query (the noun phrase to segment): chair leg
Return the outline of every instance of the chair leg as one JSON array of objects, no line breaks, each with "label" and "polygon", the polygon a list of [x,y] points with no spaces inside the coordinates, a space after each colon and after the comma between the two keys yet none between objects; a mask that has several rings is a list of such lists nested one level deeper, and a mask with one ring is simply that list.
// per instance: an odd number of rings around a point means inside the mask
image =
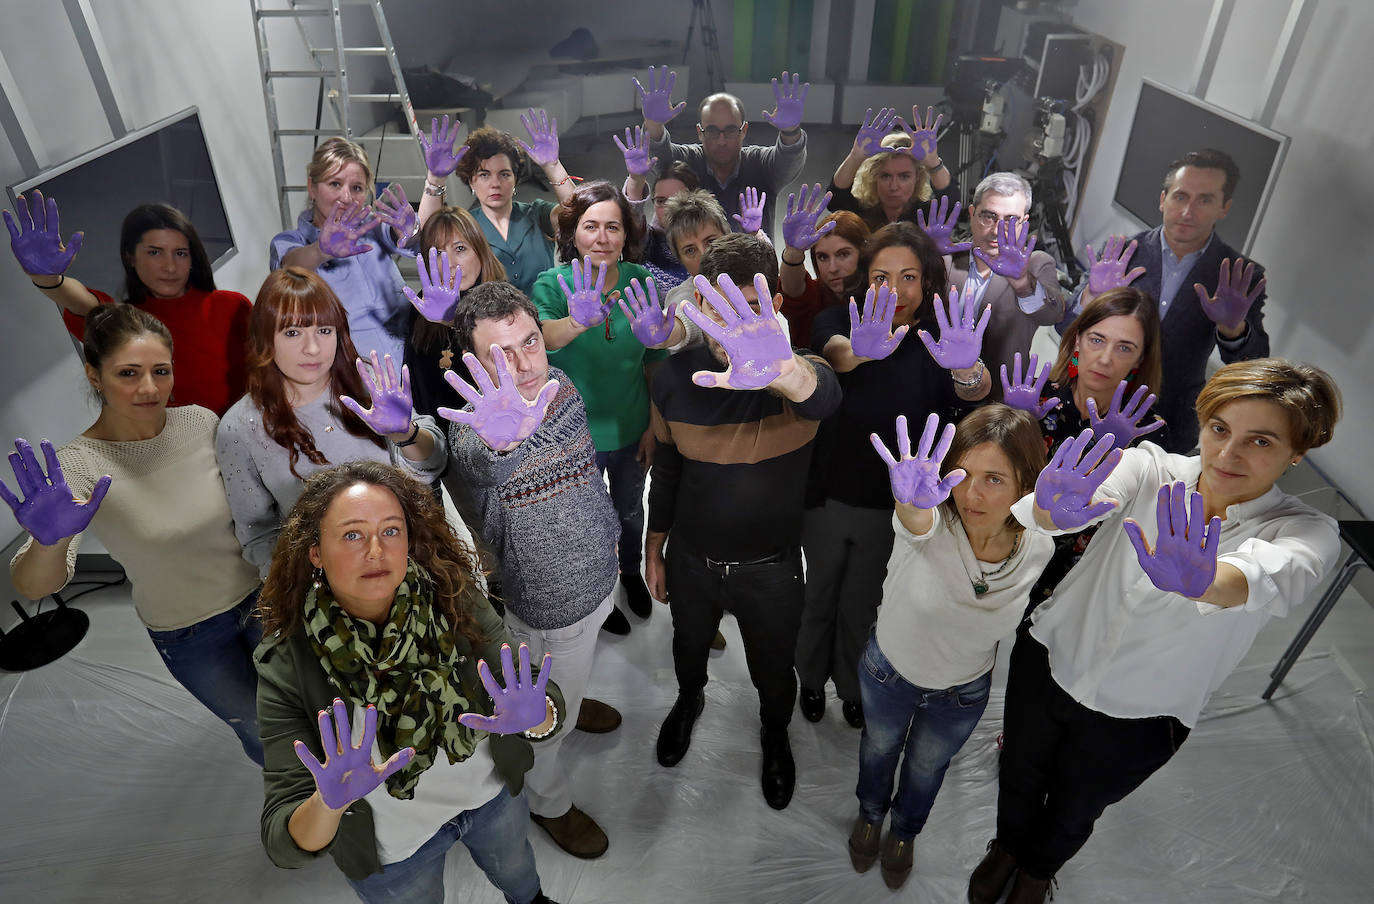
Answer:
[{"label": "chair leg", "polygon": [[1262,700],[1269,700],[1272,695],[1301,654],[1329,613],[1353,579],[1354,575],[1364,563],[1359,553],[1352,553],[1288,647],[1271,673],[1271,681],[1262,695]]}]

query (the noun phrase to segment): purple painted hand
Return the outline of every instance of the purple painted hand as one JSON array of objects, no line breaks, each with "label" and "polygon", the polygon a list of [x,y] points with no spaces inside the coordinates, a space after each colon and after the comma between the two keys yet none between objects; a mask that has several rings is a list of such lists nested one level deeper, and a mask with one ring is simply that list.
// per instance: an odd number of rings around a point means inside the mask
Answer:
[{"label": "purple painted hand", "polygon": [[12,509],[18,523],[41,545],[51,546],[86,529],[99,507],[112,481],[110,475],[103,476],[95,483],[87,503],[75,500],[64,476],[53,445],[46,439],[40,442],[48,467],[47,475],[37,460],[31,445],[22,438],[16,438],[15,443],[17,451],[9,454],[9,460],[20,492],[25,497],[22,501],[0,480],[0,496]]},{"label": "purple painted hand", "polygon": [[961,316],[958,290],[950,286],[947,316],[944,304],[937,293],[934,299],[936,319],[940,332],[938,343],[926,330],[919,330],[918,335],[936,362],[946,369],[953,370],[972,368],[979,359],[983,336],[991,316],[991,306],[983,307],[980,317],[981,297],[975,293],[966,293]]},{"label": "purple painted hand", "polygon": [[321,228],[317,241],[319,249],[331,259],[345,258],[372,251],[372,245],[359,241],[381,221],[369,208],[361,204],[346,205],[339,201]]},{"label": "purple painted hand", "polygon": [[963,469],[953,469],[942,479],[940,473],[941,464],[951,445],[955,434],[955,425],[951,423],[946,425],[936,446],[935,435],[939,427],[939,417],[933,413],[928,415],[916,456],[912,456],[906,415],[899,415],[896,420],[897,440],[900,460],[894,458],[877,433],[870,434],[870,439],[875,449],[887,465],[894,498],[897,502],[931,510],[947,499],[952,489],[967,476]]},{"label": "purple painted hand", "polygon": [[854,147],[857,152],[867,157],[886,150],[880,142],[888,135],[897,117],[894,108],[881,108],[875,116],[872,108],[868,108],[862,125],[855,139]]},{"label": "purple painted hand", "polygon": [[603,298],[606,269],[604,264],[599,265],[595,283],[591,280],[592,266],[591,258],[587,256],[582,263],[574,259],[571,265],[573,281],[571,290],[562,274],[558,274],[557,280],[568,302],[569,315],[575,324],[585,329],[603,323],[610,311],[611,302]]},{"label": "purple painted hand", "polygon": [[938,249],[943,256],[967,251],[973,247],[970,242],[954,243],[951,237],[958,223],[961,204],[956,201],[952,209],[948,209],[948,196],[942,196],[937,200],[932,198],[929,205],[928,217],[926,211],[917,211],[918,226],[936,243]]},{"label": "purple painted hand", "polygon": [[619,136],[613,135],[613,140],[623,154],[627,172],[632,175],[644,175],[652,170],[657,161],[657,157],[651,157],[649,151],[649,136],[642,126],[634,126],[633,131],[628,126],[625,130],[625,139],[623,143]]},{"label": "purple painted hand", "polygon": [[677,75],[666,66],[661,67],[656,78],[655,67],[650,66],[648,72],[648,81],[649,87],[647,91],[637,76],[632,79],[634,86],[640,97],[643,116],[646,121],[664,124],[676,117],[687,106],[684,101],[674,106],[671,101],[671,96]]},{"label": "purple painted hand", "polygon": [[442,252],[436,247],[431,247],[429,254],[429,266],[426,270],[423,256],[415,256],[417,272],[422,288],[422,297],[417,295],[407,286],[403,288],[403,292],[416,310],[428,321],[440,324],[451,324],[459,297],[463,274],[461,266],[451,261],[447,252]]},{"label": "purple painted hand", "polygon": [[636,277],[631,281],[627,291],[630,300],[620,299],[618,303],[621,310],[630,322],[633,334],[645,347],[657,347],[669,340],[675,321],[675,305],[670,305],[667,310],[661,308],[653,278],[647,280],[647,294]]},{"label": "purple painted hand", "polygon": [[455,117],[451,127],[449,116],[444,114],[441,127],[439,119],[432,119],[430,138],[427,141],[423,133],[419,137],[428,174],[441,178],[446,177],[455,171],[461,159],[469,149],[466,145],[454,146],[458,135],[462,128],[462,123]]},{"label": "purple painted hand", "polygon": [[497,452],[509,452],[535,432],[542,422],[559,386],[557,380],[547,380],[533,400],[525,400],[509,370],[505,354],[499,346],[493,344],[489,350],[496,372],[496,383],[472,352],[464,352],[463,360],[475,385],[469,384],[451,370],[445,371],[444,376],[449,385],[473,407],[471,411],[439,407],[436,412],[447,420],[470,427],[488,447]]},{"label": "purple painted hand", "polygon": [[1238,329],[1243,326],[1249,310],[1255,301],[1264,291],[1267,281],[1263,278],[1251,288],[1255,270],[1254,262],[1246,263],[1241,257],[1233,262],[1224,259],[1220,268],[1217,291],[1214,296],[1208,296],[1205,287],[1199,283],[1194,285],[1204,314],[1218,326],[1230,329]]},{"label": "purple painted hand", "polygon": [[55,199],[49,198],[45,202],[41,191],[32,192],[33,214],[27,199],[21,194],[16,200],[17,217],[8,210],[3,211],[3,219],[10,233],[12,250],[23,271],[31,276],[63,274],[81,247],[84,236],[83,231],[73,234],[68,244],[64,246],[61,239],[58,209]]},{"label": "purple painted hand", "polygon": [[391,354],[385,355],[385,370],[379,361],[377,350],[371,350],[371,369],[363,358],[356,359],[356,367],[371,395],[372,409],[365,409],[350,396],[340,396],[339,402],[359,417],[372,431],[380,436],[408,434],[412,431],[414,418],[408,367],[403,365],[398,381]]},{"label": "purple painted hand", "polygon": [[1031,353],[1023,376],[1021,352],[1016,352],[1013,361],[1012,379],[1008,379],[1007,364],[1000,365],[1000,376],[1003,389],[1003,401],[1009,406],[1026,411],[1038,420],[1061,405],[1061,399],[1044,397],[1044,389],[1052,368],[1052,363],[1047,361],[1037,377],[1038,355]]},{"label": "purple painted hand", "polygon": [[1087,403],[1091,427],[1097,435],[1111,434],[1114,438],[1114,447],[1123,449],[1128,447],[1139,437],[1164,427],[1164,421],[1158,418],[1148,425],[1141,427],[1139,423],[1156,401],[1156,396],[1144,385],[1139,386],[1128,402],[1123,401],[1128,382],[1123,379],[1114,391],[1106,416],[1099,416],[1095,400],[1089,396]]},{"label": "purple painted hand", "polygon": [[1119,504],[1114,500],[1106,499],[1094,504],[1091,497],[1120,460],[1123,451],[1113,448],[1113,436],[1104,436],[1089,448],[1094,433],[1090,428],[1060,444],[1050,462],[1037,478],[1035,489],[1035,505],[1049,514],[1053,523],[1062,530],[1078,530],[1113,510]]},{"label": "purple painted hand", "polygon": [[552,656],[548,652],[544,656],[537,681],[533,679],[528,645],[521,643],[519,649],[519,669],[515,669],[509,644],[503,644],[500,655],[502,672],[507,681],[504,689],[494,678],[485,660],[479,660],[478,671],[483,684],[493,701],[493,716],[484,716],[478,713],[463,713],[458,718],[459,722],[468,728],[486,731],[493,734],[516,734],[540,726],[548,717],[546,687],[551,670]]},{"label": "purple painted hand", "polygon": [[358,745],[353,745],[347,705],[337,697],[333,702],[333,718],[328,710],[319,711],[318,722],[324,761],[317,760],[303,741],[297,739],[293,744],[297,756],[314,777],[317,789],[326,807],[333,810],[341,810],[365,796],[393,774],[405,768],[414,757],[414,747],[400,749],[379,767],[372,761],[372,754],[376,733],[377,714],[374,706],[368,705],[365,709],[363,732]]},{"label": "purple painted hand", "polygon": [[402,248],[418,238],[418,216],[416,210],[410,205],[403,187],[398,183],[392,183],[374,203],[374,212],[380,221],[392,227],[400,237],[399,244]]},{"label": "purple painted hand", "polygon": [[521,115],[521,120],[531,138],[532,144],[528,144],[517,138],[517,143],[536,164],[543,167],[557,163],[559,159],[559,142],[556,118],[551,120],[546,111],[530,108],[527,113]]},{"label": "purple painted hand", "polygon": [[903,325],[893,331],[891,327],[897,304],[897,295],[886,284],[876,288],[870,286],[866,293],[862,316],[854,299],[849,301],[850,342],[853,355],[870,360],[881,360],[891,355],[908,331],[910,326]]},{"label": "purple painted hand", "polygon": [[683,302],[682,312],[724,349],[729,362],[724,372],[697,371],[692,380],[699,386],[746,390],[761,389],[780,377],[793,356],[790,343],[775,315],[766,280],[762,275],[756,275],[754,284],[759,310],[755,311],[742,292],[724,273],[717,280],[720,292],[705,277],[698,275],[693,281],[703,300],[715,311],[720,320],[713,319],[690,302]]},{"label": "purple painted hand", "polygon": [[783,71],[781,78],[781,86],[777,78],[772,79],[772,86],[776,102],[775,110],[771,113],[765,111],[762,116],[780,132],[796,130],[802,123],[805,99],[810,87],[809,83],[801,83],[799,74],[792,75],[790,84],[788,80],[789,72]]},{"label": "purple painted hand", "polygon": [[762,227],[764,211],[767,199],[766,192],[761,193],[749,186],[740,196],[740,203],[741,213],[733,215],[733,219],[739,224],[741,232],[747,234],[755,233]]},{"label": "purple painted hand", "polygon": [[1004,220],[999,221],[997,228],[997,241],[998,253],[996,257],[989,257],[980,248],[974,248],[972,253],[994,272],[1008,279],[1018,279],[1025,273],[1037,241],[1031,234],[1030,224],[1028,220],[1018,226]]},{"label": "purple painted hand", "polygon": [[943,114],[935,115],[933,108],[928,107],[924,123],[923,123],[918,105],[912,108],[913,127],[909,127],[902,118],[896,119],[899,126],[913,142],[911,148],[903,151],[922,163],[932,157],[938,157],[938,140],[939,128],[943,119]]},{"label": "purple painted hand", "polygon": [[1091,262],[1089,273],[1088,292],[1095,296],[1112,289],[1124,287],[1146,272],[1145,267],[1137,267],[1126,273],[1126,268],[1137,246],[1137,242],[1131,241],[1128,246],[1124,237],[1112,236],[1107,241],[1100,260],[1097,258],[1091,245],[1087,246],[1088,255]]},{"label": "purple painted hand", "polygon": [[1162,591],[1176,593],[1195,599],[1205,594],[1215,580],[1222,522],[1222,518],[1214,516],[1209,523],[1205,517],[1203,497],[1200,493],[1190,493],[1183,481],[1159,487],[1157,502],[1157,520],[1158,536],[1153,551],[1144,536],[1140,524],[1134,519],[1125,519],[1123,527],[1136,551],[1139,563],[1153,584]]},{"label": "purple painted hand", "polygon": [[803,251],[809,248],[834,229],[837,224],[832,220],[818,230],[816,226],[817,221],[826,214],[826,208],[832,196],[828,191],[823,196],[821,184],[810,186],[803,185],[800,194],[789,194],[786,214],[784,218],[782,231],[785,247]]}]

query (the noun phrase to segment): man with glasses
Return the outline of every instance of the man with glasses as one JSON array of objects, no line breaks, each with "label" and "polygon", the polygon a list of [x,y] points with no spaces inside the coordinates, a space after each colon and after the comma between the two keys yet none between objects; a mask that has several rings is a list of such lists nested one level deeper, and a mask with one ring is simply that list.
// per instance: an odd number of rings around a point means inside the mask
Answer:
[{"label": "man with glasses", "polygon": [[[955,263],[951,269],[951,283],[964,286],[961,295],[981,291],[983,302],[993,310],[984,338],[983,359],[995,374],[1004,362],[1010,368],[1016,351],[1028,357],[1032,338],[1039,325],[1056,325],[1065,313],[1065,297],[1059,285],[1053,257],[1043,251],[1034,251],[1028,216],[1032,199],[1031,185],[1022,177],[1007,171],[987,175],[976,187],[969,212],[973,247],[966,260]],[[1001,381],[994,379],[991,398],[1001,401]]]},{"label": "man with glasses", "polygon": [[738,223],[734,216],[741,214],[741,195],[747,187],[768,194],[762,210],[762,229],[771,235],[776,197],[798,177],[806,161],[806,135],[801,126],[804,101],[809,84],[785,72],[772,84],[777,104],[774,112],[762,114],[778,131],[778,139],[769,147],[743,145],[749,126],[742,101],[733,95],[720,93],[708,96],[700,105],[696,144],[676,144],[665,126],[684,109],[686,103],[672,104],[671,94],[676,75],[664,67],[657,76],[651,67],[647,90],[637,77],[634,82],[642,100],[644,127],[650,139],[649,152],[661,160],[684,161],[697,175],[702,187],[715,195],[732,223]]}]

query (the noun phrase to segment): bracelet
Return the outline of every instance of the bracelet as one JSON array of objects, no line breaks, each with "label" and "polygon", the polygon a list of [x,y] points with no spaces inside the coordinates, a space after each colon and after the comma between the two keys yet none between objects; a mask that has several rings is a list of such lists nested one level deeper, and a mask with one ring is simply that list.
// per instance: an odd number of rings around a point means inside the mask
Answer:
[{"label": "bracelet", "polygon": [[447,188],[446,183],[436,186],[431,183],[426,179],[424,183],[423,193],[426,195],[441,198],[445,197]]},{"label": "bracelet", "polygon": [[546,695],[546,701],[548,708],[552,710],[553,716],[553,720],[548,729],[542,732],[537,733],[532,730],[525,730],[523,733],[526,738],[534,740],[539,740],[548,737],[558,727],[558,710],[552,698]]},{"label": "bracelet", "polygon": [[794,262],[787,260],[785,253],[781,255],[781,260],[783,264],[796,267],[804,266],[805,262],[805,257],[804,255],[802,261]]},{"label": "bracelet", "polygon": [[926,168],[928,172],[933,172],[943,168],[945,168],[945,164],[942,160],[935,165],[936,166]]},{"label": "bracelet", "polygon": [[65,281],[65,273],[59,274],[59,282],[51,286],[40,285],[31,279],[31,283],[37,288],[41,290],[51,290],[59,288]]},{"label": "bracelet", "polygon": [[585,180],[581,177],[577,177],[570,174],[566,174],[564,179],[550,183],[552,187],[557,187],[572,181],[580,182]]},{"label": "bracelet", "polygon": [[420,427],[418,423],[413,422],[411,432],[405,440],[393,443],[396,448],[404,448],[413,445],[417,442],[420,431]]},{"label": "bracelet", "polygon": [[958,379],[951,369],[951,377],[956,386],[967,388],[972,388],[978,386],[982,381],[985,371],[984,363],[980,358],[976,360],[976,370],[975,375],[972,380],[966,382]]}]

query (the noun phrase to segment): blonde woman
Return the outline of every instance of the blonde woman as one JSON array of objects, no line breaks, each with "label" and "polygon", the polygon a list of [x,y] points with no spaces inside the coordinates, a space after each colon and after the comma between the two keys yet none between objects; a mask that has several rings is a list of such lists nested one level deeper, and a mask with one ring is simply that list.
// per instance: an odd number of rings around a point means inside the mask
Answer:
[{"label": "blonde woman", "polygon": [[[917,129],[912,129],[890,109],[885,108],[874,115],[870,109],[849,153],[835,171],[829,189],[832,194],[831,209],[848,210],[860,215],[872,231],[899,220],[917,222],[916,212],[937,194],[957,200],[959,187],[940,158],[936,144],[940,118],[927,113],[928,125],[923,125],[916,109],[912,113]],[[902,131],[887,134],[895,124]]]}]

